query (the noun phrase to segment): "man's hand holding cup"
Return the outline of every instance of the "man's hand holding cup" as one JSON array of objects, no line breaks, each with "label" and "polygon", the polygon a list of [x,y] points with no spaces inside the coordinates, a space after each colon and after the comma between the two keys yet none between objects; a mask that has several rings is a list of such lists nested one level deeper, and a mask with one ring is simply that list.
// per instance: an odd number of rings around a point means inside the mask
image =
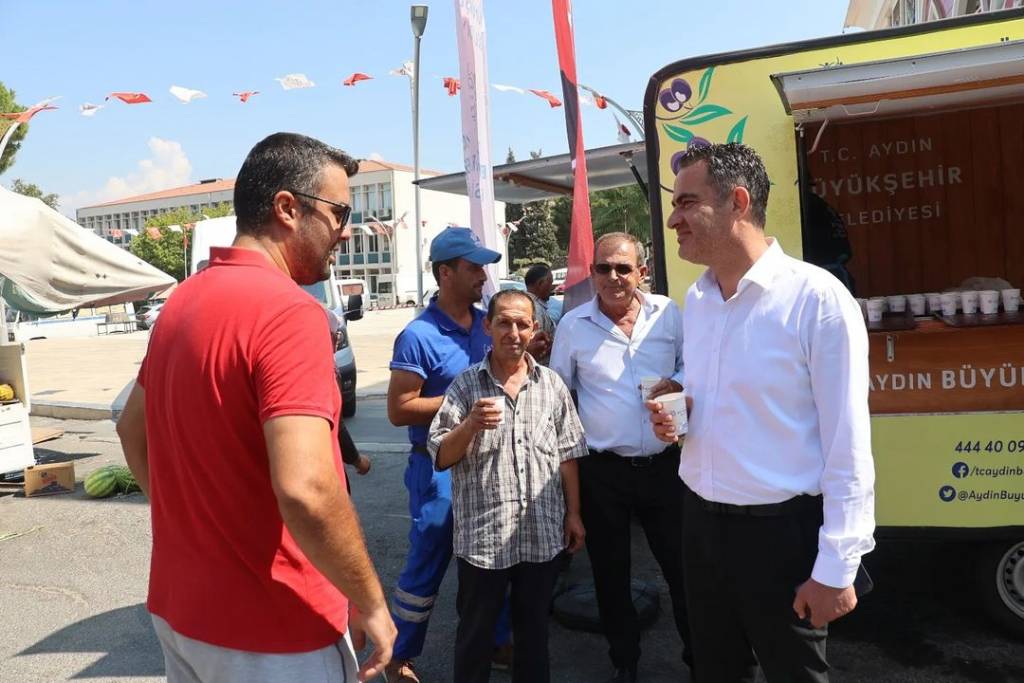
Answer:
[{"label": "man's hand holding cup", "polygon": [[474,405],[469,415],[469,420],[475,433],[484,430],[494,430],[503,422],[504,412],[504,397],[489,397],[478,400]]},{"label": "man's hand holding cup", "polygon": [[[645,406],[650,412],[650,419],[655,436],[660,440],[666,443],[677,443],[686,433],[688,429],[687,415],[692,407],[692,399],[684,394],[675,382],[671,380],[663,380],[650,391],[651,400],[644,401]],[[665,388],[666,382],[672,386]]]}]

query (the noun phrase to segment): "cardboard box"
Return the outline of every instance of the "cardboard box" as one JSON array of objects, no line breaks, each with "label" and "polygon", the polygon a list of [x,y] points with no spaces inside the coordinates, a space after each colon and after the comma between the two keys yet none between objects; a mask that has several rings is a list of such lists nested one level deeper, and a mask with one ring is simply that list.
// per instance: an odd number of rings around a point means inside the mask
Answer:
[{"label": "cardboard box", "polygon": [[69,493],[75,491],[75,475],[73,462],[31,466],[24,469],[24,493],[25,497]]}]

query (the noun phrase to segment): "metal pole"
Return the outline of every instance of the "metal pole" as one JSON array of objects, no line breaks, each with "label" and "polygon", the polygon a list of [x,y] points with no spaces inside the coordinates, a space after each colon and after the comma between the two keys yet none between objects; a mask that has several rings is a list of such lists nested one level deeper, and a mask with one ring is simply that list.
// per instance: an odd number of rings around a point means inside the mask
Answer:
[{"label": "metal pole", "polygon": [[417,276],[417,293],[416,308],[421,308],[423,304],[423,257],[420,188],[418,184],[420,177],[419,136],[419,95],[420,73],[420,48],[421,36],[415,35],[414,42],[413,80],[412,86],[413,94],[412,112],[413,116],[414,180],[418,182],[414,186],[414,203],[416,270]]},{"label": "metal pole", "polygon": [[645,133],[641,125],[631,116],[629,112],[618,103],[606,95],[602,95],[592,88],[582,84],[578,86],[589,92],[594,96],[602,96],[607,102],[610,105],[627,119],[637,133],[641,140],[645,140]]}]

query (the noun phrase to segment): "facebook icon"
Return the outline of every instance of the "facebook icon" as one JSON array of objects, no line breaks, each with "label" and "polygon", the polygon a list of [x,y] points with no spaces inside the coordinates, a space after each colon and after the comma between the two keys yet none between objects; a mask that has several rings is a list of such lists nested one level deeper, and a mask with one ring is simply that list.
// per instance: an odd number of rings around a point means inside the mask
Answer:
[{"label": "facebook icon", "polygon": [[969,467],[966,463],[962,462],[956,462],[952,467],[952,472],[953,476],[959,479],[967,477],[969,473]]}]

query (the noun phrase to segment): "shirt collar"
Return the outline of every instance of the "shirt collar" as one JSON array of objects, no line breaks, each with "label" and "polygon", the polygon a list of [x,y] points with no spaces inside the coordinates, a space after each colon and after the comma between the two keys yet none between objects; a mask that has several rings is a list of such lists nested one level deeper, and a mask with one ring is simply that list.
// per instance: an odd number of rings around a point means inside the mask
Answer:
[{"label": "shirt collar", "polygon": [[[480,364],[480,371],[485,372],[496,384],[498,381],[493,372],[491,364],[491,357],[493,352],[493,348],[489,350]],[[526,353],[525,356],[527,362],[528,368],[527,376],[532,379],[537,379],[538,375],[538,365],[531,355],[532,354]]]},{"label": "shirt collar", "polygon": [[227,246],[229,247],[211,247],[210,252],[209,266],[218,265],[240,265],[261,267],[270,270],[287,277],[266,255],[253,249],[241,247]]},{"label": "shirt collar", "polygon": [[[607,319],[607,315],[600,310],[599,296],[595,294],[593,298],[588,302],[579,306],[582,310],[581,317],[586,317],[596,321],[599,317]],[[642,310],[645,316],[649,316],[663,306],[663,302],[657,301],[637,289],[634,294],[640,301]]]},{"label": "shirt collar", "polygon": [[[769,247],[752,265],[739,281],[737,291],[742,291],[748,283],[756,284],[764,290],[769,290],[782,265],[782,257],[784,253],[776,238],[768,236]],[[709,267],[699,278],[696,283],[699,291],[703,293],[709,290],[718,290],[718,281]]]},{"label": "shirt collar", "polygon": [[[446,332],[459,332],[463,334],[469,334],[470,330],[465,329],[448,316],[437,304],[437,294],[430,299],[427,309],[435,319],[439,327]],[[471,327],[476,327],[482,314],[479,310],[472,306],[470,308],[473,317]]]}]

